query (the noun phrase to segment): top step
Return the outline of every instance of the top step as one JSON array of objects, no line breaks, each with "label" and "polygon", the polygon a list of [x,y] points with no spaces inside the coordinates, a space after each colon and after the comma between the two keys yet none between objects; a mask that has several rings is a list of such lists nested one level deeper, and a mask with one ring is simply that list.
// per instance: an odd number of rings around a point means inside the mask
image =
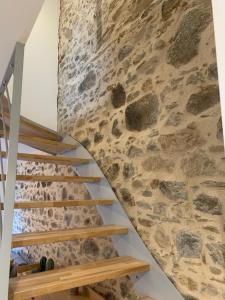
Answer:
[{"label": "top step", "polygon": [[[61,136],[56,132],[45,127],[22,116],[20,118],[20,134],[23,135],[33,136],[47,139],[57,141],[62,141],[62,136]],[[4,119],[7,126],[9,129],[10,121],[10,114],[8,109],[8,105],[6,97],[4,97],[3,100],[3,107]]]},{"label": "top step", "polygon": [[[67,144],[57,141],[31,136],[19,135],[19,142],[23,144],[27,145],[33,148],[46,152],[50,154],[62,154],[69,151],[76,149],[76,147],[75,145]],[[4,135],[3,130],[0,130],[0,137],[3,137]]]}]

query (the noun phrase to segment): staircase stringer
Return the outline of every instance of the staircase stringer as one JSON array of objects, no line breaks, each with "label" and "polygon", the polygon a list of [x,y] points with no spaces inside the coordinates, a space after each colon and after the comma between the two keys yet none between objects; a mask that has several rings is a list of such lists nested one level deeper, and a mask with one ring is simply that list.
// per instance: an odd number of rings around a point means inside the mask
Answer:
[{"label": "staircase stringer", "polygon": [[112,237],[113,244],[119,255],[120,256],[131,256],[149,263],[150,267],[150,271],[140,275],[132,276],[132,280],[134,284],[134,288],[142,295],[148,296],[156,300],[184,300],[183,296],[178,291],[162,270],[152,255],[135,229],[129,218],[117,197],[113,191],[111,186],[96,162],[87,150],[77,141],[68,136],[64,138],[64,142],[76,145],[76,149],[67,153],[68,156],[73,157],[80,157],[90,159],[90,163],[89,164],[74,166],[73,169],[79,176],[95,176],[103,178],[97,183],[87,183],[85,184],[89,192],[92,199],[99,198],[113,199],[113,205],[104,207],[105,206],[97,206],[98,211],[102,218],[105,225],[115,224],[119,224],[128,228],[128,234],[125,236],[118,236]]}]

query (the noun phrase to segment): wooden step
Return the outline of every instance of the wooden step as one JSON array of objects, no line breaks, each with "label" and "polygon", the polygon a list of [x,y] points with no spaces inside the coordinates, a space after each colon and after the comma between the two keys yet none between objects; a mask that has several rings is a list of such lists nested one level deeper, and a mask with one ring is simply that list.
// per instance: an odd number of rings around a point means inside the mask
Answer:
[{"label": "wooden step", "polygon": [[[61,141],[62,140],[62,136],[61,136],[56,132],[45,127],[22,116],[20,118],[20,134],[25,135],[34,136],[48,139],[57,141]],[[8,105],[6,97],[3,97],[3,109],[4,119],[7,126],[8,128],[10,125],[10,115],[8,107]]]},{"label": "wooden step", "polygon": [[79,290],[79,295],[75,295],[73,294],[71,295],[70,291],[67,291],[59,292],[48,295],[37,297],[35,297],[35,300],[76,300],[105,300],[105,298],[104,298],[96,293],[96,292],[88,287],[82,287],[82,291],[80,287],[81,293]]},{"label": "wooden step", "polygon": [[[63,200],[43,201],[28,201],[30,200],[25,201],[21,201],[15,202],[14,208],[17,209],[36,208],[58,208],[63,207],[82,206],[91,206],[102,205],[106,206],[111,205],[113,204],[113,200],[103,199],[91,199],[89,200]],[[2,210],[4,206],[2,202],[0,205]]]},{"label": "wooden step", "polygon": [[[75,145],[67,144],[57,141],[46,139],[45,139],[38,137],[22,135],[19,135],[19,142],[21,143],[29,146],[36,149],[52,154],[61,154],[65,152],[73,150],[76,148]],[[4,135],[2,130],[0,130],[0,137],[3,137]]]},{"label": "wooden step", "polygon": [[18,234],[13,234],[12,244],[12,248],[23,247],[31,245],[36,245],[52,243],[72,240],[88,238],[95,237],[103,237],[120,234],[127,234],[128,230],[126,227],[113,225],[103,225],[105,226],[93,227],[87,227],[71,229],[59,230],[50,231],[42,232],[34,232]]},{"label": "wooden step", "polygon": [[[90,161],[89,159],[75,158],[72,157],[58,156],[43,155],[35,154],[19,153],[18,152],[17,157],[18,160],[35,162],[44,163],[54,164],[61,165],[76,165],[89,163]],[[1,152],[1,156],[4,158],[7,158],[7,156],[6,152]]]},{"label": "wooden step", "polygon": [[40,263],[36,263],[34,264],[30,264],[18,265],[17,268],[17,272],[18,274],[22,273],[31,272],[31,271],[36,269],[40,269]]},{"label": "wooden step", "polygon": [[[92,183],[100,181],[102,179],[99,177],[90,177],[72,176],[53,176],[35,175],[17,175],[16,178],[17,181],[29,181],[36,182],[34,181],[47,182],[56,182],[79,183]],[[3,174],[3,179],[6,180],[6,175],[4,175]],[[2,179],[2,178],[0,178],[0,182]]]},{"label": "wooden step", "polygon": [[99,261],[77,266],[71,266],[66,268],[35,274],[10,279],[10,300],[21,300],[53,293],[68,289],[92,284],[106,280],[115,279],[126,276],[141,272],[145,272],[149,270],[149,264],[131,257],[117,257],[115,258]]}]

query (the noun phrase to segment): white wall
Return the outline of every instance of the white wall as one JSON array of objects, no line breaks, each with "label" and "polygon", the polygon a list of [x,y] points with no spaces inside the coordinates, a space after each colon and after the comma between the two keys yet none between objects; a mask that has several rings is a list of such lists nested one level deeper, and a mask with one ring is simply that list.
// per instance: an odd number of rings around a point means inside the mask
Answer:
[{"label": "white wall", "polygon": [[57,130],[57,95],[58,85],[57,81],[58,63],[58,31],[59,13],[60,5],[59,0],[45,0],[43,6],[30,35],[25,47],[24,73],[23,84],[22,102],[21,115],[22,115],[51,129]]},{"label": "white wall", "polygon": [[21,0],[17,1],[13,0],[0,0],[0,36],[1,40],[0,47],[0,81],[1,83],[4,75],[14,48],[17,41],[26,42],[27,39],[30,33],[44,0],[37,0],[33,1],[29,0]]},{"label": "white wall", "polygon": [[222,116],[223,124],[224,132],[223,130],[224,138],[224,142],[225,140],[225,1],[223,0],[212,0],[213,10],[214,21],[215,35],[216,40],[217,60],[218,66],[219,80],[220,90],[221,102]]}]

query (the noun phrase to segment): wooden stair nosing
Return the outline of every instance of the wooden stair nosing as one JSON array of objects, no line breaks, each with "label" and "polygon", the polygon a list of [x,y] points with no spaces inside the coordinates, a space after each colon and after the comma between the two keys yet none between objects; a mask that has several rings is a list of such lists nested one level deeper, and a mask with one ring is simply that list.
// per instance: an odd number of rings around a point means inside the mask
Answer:
[{"label": "wooden stair nosing", "polygon": [[[15,202],[14,207],[14,209],[18,209],[35,208],[58,208],[63,207],[82,206],[93,206],[100,205],[109,206],[113,204],[113,200],[107,199],[88,199],[86,200],[63,200],[43,201],[28,201],[30,200],[25,201],[21,201]],[[4,204],[0,202],[0,207],[2,211],[4,208]]]},{"label": "wooden stair nosing", "polygon": [[146,262],[130,257],[117,257],[110,259],[99,261],[77,266],[72,266],[62,269],[55,270],[42,273],[34,274],[11,279],[10,280],[10,300],[20,300],[32,297],[40,296],[73,288],[92,284],[106,280],[114,279],[134,274],[136,273],[149,271],[150,267]]},{"label": "wooden stair nosing", "polygon": [[98,237],[104,237],[114,235],[122,235],[128,233],[128,228],[123,226],[111,225],[102,225],[104,226],[92,227],[85,227],[72,229],[56,230],[52,231],[34,232],[18,234],[14,234],[12,240],[12,248],[23,247],[34,245],[38,245],[45,244],[61,242],[80,239]]},{"label": "wooden stair nosing", "polygon": [[71,295],[69,291],[68,290],[46,295],[45,296],[35,297],[35,300],[75,300],[105,300],[105,298],[104,298],[98,294],[93,290],[88,287],[82,287],[81,293],[78,294],[80,295]]},{"label": "wooden stair nosing", "polygon": [[[76,146],[71,144],[68,144],[52,140],[50,140],[38,137],[31,136],[19,135],[19,143],[25,144],[29,146],[51,154],[62,154],[65,152],[70,151],[76,149]],[[5,135],[4,134],[3,130],[0,130],[0,137],[2,137]],[[7,136],[8,138],[8,134],[7,132]]]},{"label": "wooden stair nosing", "polygon": [[[66,165],[72,165],[85,164],[90,162],[92,160],[88,159],[78,158],[74,158],[63,156],[56,156],[46,155],[32,154],[22,153],[18,153],[17,156],[17,160],[27,161],[36,162],[53,164]],[[7,156],[6,152],[1,152],[0,154],[3,158],[7,158]]]},{"label": "wooden stair nosing", "polygon": [[[45,182],[65,182],[70,183],[74,182],[81,183],[92,183],[99,182],[101,179],[101,177],[93,177],[75,176],[54,176],[36,175],[16,175],[16,180],[19,181],[29,181],[36,182],[34,181]],[[3,175],[3,179],[1,176],[0,178],[0,182],[2,179],[6,180],[6,175]]]},{"label": "wooden stair nosing", "polygon": [[35,269],[39,269],[40,267],[40,263],[36,263],[34,264],[30,264],[18,265],[17,268],[17,273],[23,273],[31,271]]}]

